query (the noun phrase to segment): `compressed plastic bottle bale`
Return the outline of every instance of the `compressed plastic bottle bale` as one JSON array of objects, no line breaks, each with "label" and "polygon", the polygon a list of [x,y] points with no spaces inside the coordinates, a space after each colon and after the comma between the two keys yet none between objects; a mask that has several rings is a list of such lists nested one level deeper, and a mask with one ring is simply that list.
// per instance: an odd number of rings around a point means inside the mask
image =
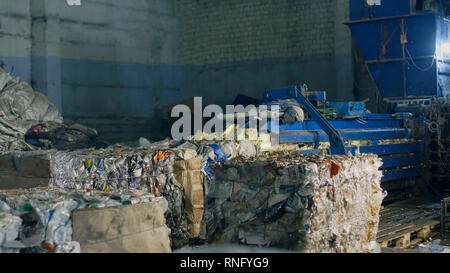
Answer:
[{"label": "compressed plastic bottle bale", "polygon": [[[232,185],[226,194],[207,203],[205,215],[213,214],[216,222],[214,230],[217,235],[229,225],[238,225],[240,231],[240,242],[246,244],[258,242],[267,246],[276,246],[306,252],[330,252],[334,253],[361,252],[376,252],[376,236],[379,219],[379,209],[385,194],[380,186],[382,174],[379,168],[382,164],[380,159],[374,155],[344,156],[309,156],[293,157],[288,154],[287,158],[280,157],[276,160],[262,162],[254,159],[234,161],[212,168],[213,174],[219,178],[210,185],[215,187],[210,192],[223,192],[218,186]],[[239,175],[232,181],[226,179],[227,169],[237,169]],[[269,174],[274,176],[272,183],[265,183]],[[258,230],[258,225],[267,227],[263,232]],[[226,197],[231,190],[230,197]]]},{"label": "compressed plastic bottle bale", "polygon": [[[13,235],[14,239],[3,246],[8,252],[14,251],[10,249],[22,249],[21,251],[28,252],[33,251],[41,252],[43,248],[51,252],[65,253],[69,252],[73,253],[81,251],[78,243],[72,241],[72,224],[71,219],[73,211],[84,208],[119,207],[127,200],[131,200],[131,203],[136,204],[154,202],[161,202],[163,199],[157,199],[151,194],[139,191],[127,194],[117,193],[113,195],[105,195],[99,192],[92,191],[88,192],[81,192],[62,189],[44,188],[43,189],[17,190],[17,194],[7,195],[6,201],[15,214],[20,215],[23,219],[19,235]],[[0,252],[5,252],[5,249],[0,246]],[[0,217],[0,235],[1,233],[1,221],[2,217]],[[110,198],[118,198],[121,202]]]}]

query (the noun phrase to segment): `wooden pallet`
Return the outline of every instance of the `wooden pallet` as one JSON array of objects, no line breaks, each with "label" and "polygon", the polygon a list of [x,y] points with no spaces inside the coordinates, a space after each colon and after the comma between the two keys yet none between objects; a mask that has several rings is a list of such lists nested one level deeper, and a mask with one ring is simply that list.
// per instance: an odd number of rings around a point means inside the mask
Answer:
[{"label": "wooden pallet", "polygon": [[380,222],[377,237],[377,242],[380,243],[381,247],[387,247],[393,244],[399,248],[408,248],[419,243],[424,239],[430,237],[433,227],[440,224],[439,215],[439,210],[417,208],[397,207],[387,207],[380,212]]}]

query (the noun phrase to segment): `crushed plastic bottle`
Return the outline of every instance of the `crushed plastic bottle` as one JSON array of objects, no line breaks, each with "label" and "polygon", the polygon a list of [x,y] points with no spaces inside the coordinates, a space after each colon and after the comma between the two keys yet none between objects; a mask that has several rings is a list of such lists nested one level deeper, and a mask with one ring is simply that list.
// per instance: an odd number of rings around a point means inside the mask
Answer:
[{"label": "crushed plastic bottle", "polygon": [[379,208],[386,194],[380,186],[382,174],[379,170],[382,161],[374,155],[342,156],[307,156],[295,157],[290,154],[275,159],[236,159],[218,166],[213,166],[211,170],[216,179],[209,184],[204,217],[206,232],[204,236],[209,243],[237,243],[267,247],[275,247],[307,252],[378,252],[378,245],[375,240],[379,221]]},{"label": "crushed plastic bottle", "polygon": [[156,198],[152,193],[137,191],[122,193],[108,194],[103,192],[93,191],[82,191],[47,188],[43,189],[37,189],[25,190],[20,194],[13,194],[9,197],[7,192],[0,192],[0,196],[5,195],[4,201],[0,201],[0,252],[19,252],[30,253],[41,252],[64,253],[80,253],[80,244],[71,240],[73,231],[71,217],[73,211],[79,209],[122,206],[122,202],[128,202],[134,204],[160,201],[167,211],[167,201],[162,197]]}]

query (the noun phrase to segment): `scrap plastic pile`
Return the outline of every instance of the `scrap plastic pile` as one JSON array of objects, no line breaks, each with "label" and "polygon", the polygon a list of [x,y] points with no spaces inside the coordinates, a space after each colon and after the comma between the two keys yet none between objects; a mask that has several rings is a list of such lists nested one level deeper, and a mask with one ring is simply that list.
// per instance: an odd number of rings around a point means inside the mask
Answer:
[{"label": "scrap plastic pile", "polygon": [[375,155],[360,155],[352,157],[336,156],[323,157],[315,156],[295,156],[292,152],[289,157],[253,160],[234,160],[212,168],[215,179],[210,183],[205,208],[203,236],[211,243],[238,243],[246,245],[283,248],[307,252],[375,252],[378,248],[376,241],[381,203],[386,194],[380,187],[382,173],[378,170],[382,163]]},{"label": "scrap plastic pile", "polygon": [[[171,235],[172,247],[177,248],[189,243],[189,239],[198,236],[201,218],[203,214],[203,199],[201,199],[201,209],[197,203],[194,210],[190,194],[203,195],[202,178],[200,170],[201,166],[196,150],[186,148],[186,144],[175,148],[170,148],[174,142],[166,140],[153,144],[146,148],[139,149],[120,145],[115,145],[105,149],[97,150],[89,149],[66,152],[53,150],[49,151],[17,152],[11,153],[14,157],[27,157],[51,160],[51,169],[49,170],[51,179],[50,187],[63,189],[88,190],[95,190],[107,193],[122,193],[131,190],[141,190],[152,194],[157,197],[162,196],[168,201],[168,209],[165,214],[166,222],[171,229]],[[198,157],[198,165],[188,165],[196,170],[184,169],[180,162]],[[188,180],[184,176],[192,173],[196,171],[197,184],[196,189],[192,191],[190,184],[194,182],[191,176]],[[192,227],[193,221],[192,214],[200,215],[197,225],[196,232]],[[174,166],[180,166],[175,171]]]},{"label": "scrap plastic pile", "polygon": [[185,208],[185,192],[183,186],[175,179],[173,166],[176,160],[176,154],[170,151],[137,150],[123,150],[119,148],[105,151],[86,150],[69,153],[65,152],[57,152],[51,155],[52,159],[52,186],[57,188],[76,189],[93,189],[105,192],[118,193],[135,189],[145,191],[158,196],[163,196],[168,200],[169,208],[166,213],[166,221],[172,232],[172,247],[178,247],[187,243],[191,237],[188,230],[187,215]]},{"label": "scrap plastic pile", "polygon": [[30,85],[19,78],[13,78],[0,67],[0,152],[13,151],[31,151],[39,149],[47,149],[54,148],[63,150],[80,149],[95,146],[95,139],[98,135],[96,130],[77,124],[69,126],[63,124],[63,119],[57,108],[47,100],[43,94],[34,91]]},{"label": "scrap plastic pile", "polygon": [[[375,252],[378,246],[375,241],[379,219],[379,211],[385,192],[379,187],[382,173],[378,170],[382,163],[375,155],[333,156],[301,155],[300,151],[290,150],[282,152],[264,152],[259,144],[247,140],[215,143],[206,141],[197,142],[168,140],[152,143],[140,140],[140,147],[131,147],[116,145],[100,150],[91,149],[68,152],[57,151],[15,152],[16,156],[25,156],[47,158],[52,162],[51,187],[57,189],[69,189],[83,192],[96,190],[108,194],[123,194],[132,191],[142,191],[156,197],[163,197],[167,200],[166,223],[170,230],[172,249],[187,245],[193,238],[205,239],[207,243],[239,243],[245,245],[271,247],[309,252]],[[16,222],[9,220],[7,230]]]},{"label": "scrap plastic pile", "polygon": [[[146,142],[144,146],[139,148],[116,145],[101,150],[86,149],[69,152],[52,150],[48,151],[18,152],[10,153],[16,157],[30,157],[51,160],[51,187],[66,189],[86,190],[90,189],[110,193],[119,193],[134,189],[149,192],[157,196],[164,196],[168,201],[168,209],[166,213],[166,223],[171,229],[172,248],[177,248],[189,243],[189,239],[198,237],[203,213],[204,194],[202,173],[210,179],[212,174],[209,167],[215,164],[239,156],[252,157],[257,155],[257,147],[248,141],[243,141],[239,144],[229,142],[222,145],[222,149],[219,145],[203,143],[179,142],[168,140],[152,143]],[[186,165],[181,162],[190,161]]]},{"label": "scrap plastic pile", "polygon": [[130,204],[136,204],[152,202],[162,202],[163,210],[167,208],[167,201],[161,197],[156,197],[152,194],[141,191],[131,191],[118,194],[110,194],[93,191],[80,191],[46,188],[37,188],[32,190],[0,191],[0,253],[9,253],[13,252],[30,253],[40,252],[73,253],[80,252],[80,246],[78,242],[72,240],[73,231],[71,217],[72,211],[80,209],[89,208],[115,207]]},{"label": "scrap plastic pile", "polygon": [[375,155],[361,155],[353,157],[325,157],[301,155],[298,151],[278,152],[261,152],[259,145],[247,140],[217,143],[204,141],[196,142],[168,140],[152,143],[140,140],[141,148],[116,145],[100,150],[81,150],[70,152],[50,151],[15,153],[21,156],[44,157],[52,160],[52,188],[73,189],[81,191],[96,190],[106,193],[122,194],[132,190],[144,191],[157,197],[161,196],[167,200],[166,223],[171,230],[172,248],[176,249],[189,243],[191,238],[203,238],[210,242],[239,243],[247,245],[273,247],[312,252],[376,252],[375,236],[378,228],[378,212],[385,194],[380,187],[381,172],[377,170],[382,163]]}]

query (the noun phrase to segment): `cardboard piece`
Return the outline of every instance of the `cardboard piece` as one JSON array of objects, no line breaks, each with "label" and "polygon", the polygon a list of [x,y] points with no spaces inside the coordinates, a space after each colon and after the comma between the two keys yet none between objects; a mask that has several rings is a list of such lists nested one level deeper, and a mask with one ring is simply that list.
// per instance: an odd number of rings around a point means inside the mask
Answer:
[{"label": "cardboard piece", "polygon": [[74,211],[72,216],[73,220],[73,240],[80,243],[82,253],[170,253],[171,251],[168,230],[166,226],[162,208],[160,202],[152,202],[143,204],[97,209],[87,209]]}]

